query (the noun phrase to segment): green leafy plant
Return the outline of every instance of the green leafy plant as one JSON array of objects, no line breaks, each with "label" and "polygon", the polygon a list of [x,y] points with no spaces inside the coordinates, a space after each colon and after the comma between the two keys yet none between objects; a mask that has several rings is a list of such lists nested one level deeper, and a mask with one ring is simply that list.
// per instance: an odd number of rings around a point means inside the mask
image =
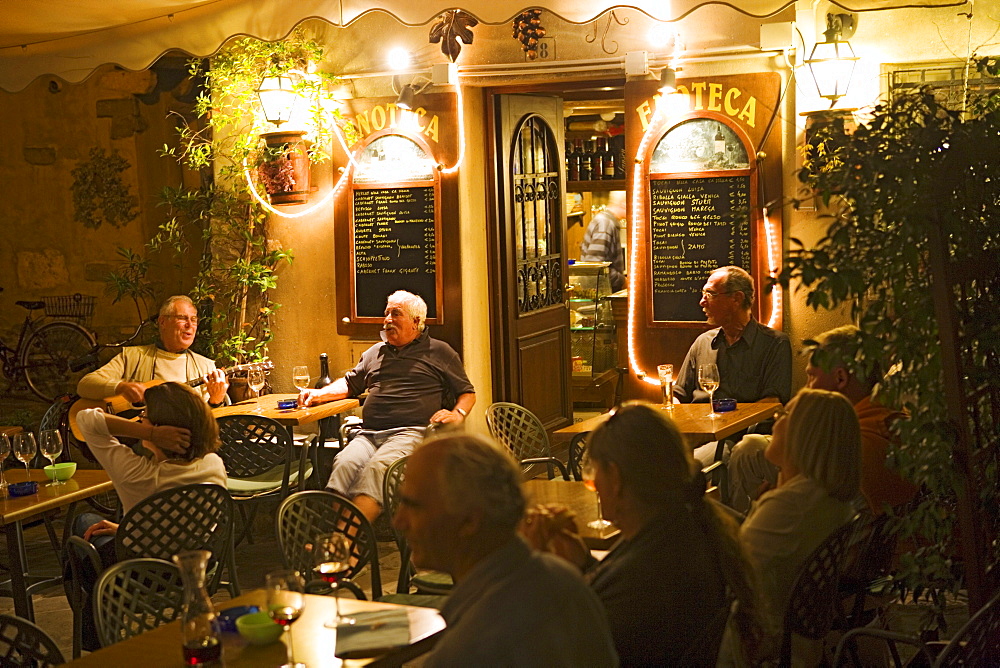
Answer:
[{"label": "green leafy plant", "polygon": [[[271,43],[250,38],[240,39],[209,60],[191,60],[189,71],[204,87],[194,106],[192,117],[175,114],[179,143],[162,147],[161,153],[200,173],[200,187],[163,188],[160,199],[166,215],[141,257],[122,250],[125,263],[109,283],[115,295],[141,300],[157,291],[148,277],[150,255],[165,253],[178,259],[197,253],[200,261],[190,294],[199,305],[202,317],[195,349],[225,365],[264,360],[271,337],[270,318],[280,306],[269,297],[277,283],[279,267],[294,260],[292,250],[281,248],[267,233],[267,213],[254,195],[267,196],[259,176],[261,164],[275,163],[279,168],[286,152],[280,147],[268,149],[259,134],[273,129],[257,112],[256,89],[265,76],[286,75],[294,80],[294,89],[309,105],[311,147],[308,156],[313,163],[328,161],[332,132],[341,115],[332,105],[335,76],[315,71],[323,56],[324,46],[298,29],[285,40]],[[281,180],[281,173],[274,173],[273,180]]]},{"label": "green leafy plant", "polygon": [[[809,248],[795,238],[779,282],[786,286],[795,281],[807,292],[806,303],[815,309],[849,305],[852,316],[867,335],[860,363],[877,362],[890,371],[876,391],[878,401],[909,414],[894,426],[899,440],[890,453],[890,464],[923,489],[914,505],[896,518],[901,541],[912,548],[900,556],[901,579],[909,593],[938,602],[936,617],[925,621],[943,626],[941,593],[954,592],[963,585],[956,528],[956,486],[960,484],[952,457],[953,436],[945,403],[940,331],[932,294],[931,238],[945,238],[948,258],[973,260],[1000,248],[1000,180],[996,174],[996,156],[1000,154],[1000,95],[981,98],[963,112],[945,107],[928,88],[875,107],[870,121],[849,135],[840,121],[820,128],[808,147],[800,178],[827,206],[825,237]],[[966,300],[956,299],[956,316],[971,359],[966,380],[969,391],[997,397],[997,376],[989,371],[1000,350],[1000,324],[997,276],[986,272],[966,284]],[[1000,525],[996,511],[1000,503],[1000,482],[995,464],[981,472],[984,481],[975,491],[994,531]],[[996,422],[987,420],[980,438],[997,440]],[[989,561],[994,568],[1000,559],[995,545]]]},{"label": "green leafy plant", "polygon": [[123,227],[138,215],[138,200],[129,187],[121,178],[121,173],[129,169],[131,164],[114,149],[109,154],[102,148],[95,147],[90,149],[88,160],[80,162],[72,171],[73,178],[72,193],[74,208],[74,219],[88,228],[99,229],[104,222],[116,228]]}]

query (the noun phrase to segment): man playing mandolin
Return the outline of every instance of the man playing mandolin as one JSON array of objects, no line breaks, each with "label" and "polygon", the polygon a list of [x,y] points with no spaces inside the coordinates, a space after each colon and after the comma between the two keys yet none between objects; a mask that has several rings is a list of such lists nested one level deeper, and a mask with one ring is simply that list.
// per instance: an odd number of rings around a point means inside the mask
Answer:
[{"label": "man playing mandolin", "polygon": [[200,378],[206,379],[201,386],[202,394],[211,407],[224,404],[229,383],[224,372],[218,369],[213,361],[188,349],[194,341],[198,325],[197,309],[191,299],[184,294],[168,297],[160,308],[158,319],[159,339],[156,344],[126,347],[104,366],[86,375],[79,381],[77,392],[83,399],[100,400],[118,394],[133,404],[142,404],[147,384],[150,380],[184,382]]}]

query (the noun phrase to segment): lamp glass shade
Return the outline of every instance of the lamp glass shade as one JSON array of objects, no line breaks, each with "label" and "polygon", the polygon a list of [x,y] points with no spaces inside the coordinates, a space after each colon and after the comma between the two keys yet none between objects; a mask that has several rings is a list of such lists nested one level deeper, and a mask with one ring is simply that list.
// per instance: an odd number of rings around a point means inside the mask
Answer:
[{"label": "lamp glass shade", "polygon": [[292,81],[288,77],[280,76],[264,77],[257,92],[264,115],[267,121],[277,126],[289,120],[298,97],[292,87]]},{"label": "lamp glass shade", "polygon": [[402,87],[396,103],[397,107],[406,110],[412,110],[415,105],[416,90],[412,84],[407,84]]},{"label": "lamp glass shade", "polygon": [[835,101],[847,93],[856,63],[859,59],[855,55],[849,42],[835,39],[832,39],[815,44],[809,59],[805,61],[809,67],[820,96]]}]

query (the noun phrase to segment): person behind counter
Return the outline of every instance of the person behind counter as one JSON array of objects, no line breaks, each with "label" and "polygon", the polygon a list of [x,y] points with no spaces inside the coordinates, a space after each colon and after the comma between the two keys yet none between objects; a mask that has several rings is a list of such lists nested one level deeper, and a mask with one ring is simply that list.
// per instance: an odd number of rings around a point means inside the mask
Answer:
[{"label": "person behind counter", "polygon": [[102,367],[84,376],[78,383],[77,394],[84,399],[99,400],[119,394],[133,404],[143,404],[146,382],[153,380],[184,382],[202,377],[206,379],[201,392],[205,400],[214,407],[224,404],[229,383],[224,373],[218,369],[213,361],[190,350],[198,330],[198,311],[191,299],[183,294],[168,297],[160,308],[157,320],[159,337],[155,344],[127,347]]},{"label": "person behind counter", "polygon": [[625,287],[625,274],[624,253],[620,240],[619,220],[625,216],[625,191],[611,191],[607,207],[594,214],[585,232],[581,247],[581,261],[609,261],[608,276],[612,292],[617,292]]},{"label": "person behind counter", "polygon": [[382,511],[382,481],[390,464],[400,458],[409,455],[423,438],[428,424],[446,424],[461,423],[475,404],[475,391],[466,374],[459,356],[447,343],[431,338],[425,329],[427,306],[421,297],[405,291],[397,291],[388,297],[382,336],[384,342],[376,344],[365,352],[354,369],[324,388],[303,390],[299,396],[299,405],[308,406],[368,393],[364,406],[362,429],[336,457],[327,488],[352,500],[369,520],[374,521]]}]

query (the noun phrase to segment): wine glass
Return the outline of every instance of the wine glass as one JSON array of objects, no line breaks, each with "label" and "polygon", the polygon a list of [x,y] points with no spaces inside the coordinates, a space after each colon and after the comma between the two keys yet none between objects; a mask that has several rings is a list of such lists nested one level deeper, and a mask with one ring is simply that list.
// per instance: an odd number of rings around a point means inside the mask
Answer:
[{"label": "wine glass", "polygon": [[265,383],[265,373],[263,369],[255,367],[248,370],[248,387],[254,391],[257,402],[254,412],[258,414],[262,412],[259,399],[260,397],[260,392],[263,388]]},{"label": "wine glass", "polygon": [[[61,436],[58,430],[52,429],[40,431],[39,438],[40,451],[45,458],[49,460],[50,464],[54,465],[56,460],[63,451],[63,444]],[[62,485],[66,483],[54,476],[51,482],[46,486]]]},{"label": "wine glass", "polygon": [[698,381],[702,390],[709,393],[710,399],[711,411],[707,417],[715,419],[721,415],[715,412],[714,401],[714,392],[719,388],[720,380],[717,364],[713,363],[704,363],[699,366],[698,371]]},{"label": "wine glass", "polygon": [[11,443],[9,437],[5,434],[0,434],[0,490],[6,489],[8,484],[3,475],[3,464],[11,452]]},{"label": "wine glass", "polygon": [[588,527],[593,529],[602,530],[608,528],[612,523],[604,518],[600,499],[600,495],[597,491],[595,482],[596,472],[594,464],[590,457],[585,455],[581,469],[584,485],[588,489],[596,494],[597,504],[597,519],[587,523]]},{"label": "wine glass", "polygon": [[661,364],[657,366],[657,370],[662,392],[664,407],[669,410],[672,409],[673,403],[672,389],[673,385],[673,364]]},{"label": "wine glass", "polygon": [[28,480],[30,475],[29,470],[29,464],[35,455],[37,450],[36,440],[34,434],[30,432],[22,432],[14,436],[13,445],[13,451],[16,458],[24,463],[26,471],[26,480]]},{"label": "wine glass", "polygon": [[308,366],[304,365],[293,366],[292,375],[293,384],[300,392],[309,388],[310,380],[310,376]]},{"label": "wine glass", "polygon": [[335,602],[335,617],[324,625],[328,628],[335,628],[342,625],[352,625],[356,622],[354,618],[341,616],[337,591],[338,582],[344,577],[350,566],[351,550],[351,540],[343,533],[333,532],[317,536],[313,543],[314,571],[318,577],[329,584],[333,590],[333,594]]},{"label": "wine glass", "polygon": [[294,658],[293,643],[291,632],[291,624],[301,616],[305,606],[304,581],[298,571],[290,570],[279,570],[267,574],[265,584],[267,599],[267,607],[270,618],[283,627],[287,633],[287,663],[281,668],[304,668],[305,664],[296,663]]}]

